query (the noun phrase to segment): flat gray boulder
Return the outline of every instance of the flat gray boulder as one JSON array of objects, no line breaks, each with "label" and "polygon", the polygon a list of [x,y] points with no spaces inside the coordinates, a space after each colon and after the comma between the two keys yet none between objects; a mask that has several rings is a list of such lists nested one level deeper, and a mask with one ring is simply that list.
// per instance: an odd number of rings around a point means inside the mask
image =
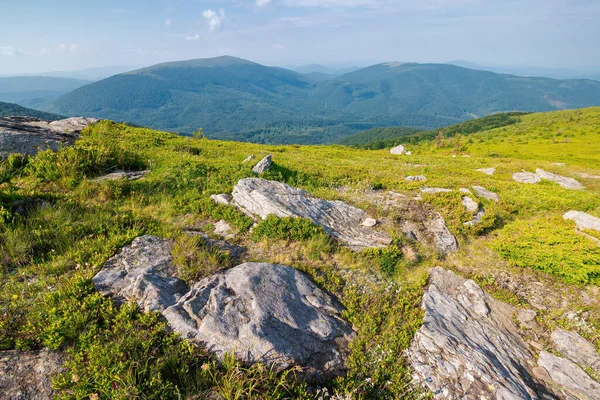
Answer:
[{"label": "flat gray boulder", "polygon": [[565,189],[578,190],[584,189],[584,186],[577,180],[552,173],[548,172],[538,168],[535,173],[542,179],[548,180],[554,182],[558,184]]},{"label": "flat gray boulder", "polygon": [[490,297],[473,280],[467,280],[437,266],[430,271],[430,285],[423,297],[425,316],[423,325],[416,334],[406,354],[415,372],[415,378],[429,388],[437,399],[533,399],[538,398],[533,380],[529,372],[533,355],[521,337],[512,319],[513,313],[509,306]]},{"label": "flat gray boulder", "polygon": [[97,291],[105,295],[110,295],[118,302],[134,299],[140,308],[147,311],[161,311],[173,304],[184,294],[188,291],[187,285],[181,280],[176,278],[177,268],[173,265],[171,256],[172,240],[147,235],[135,238],[130,245],[124,247],[121,252],[108,260],[92,280]]},{"label": "flat gray boulder", "polygon": [[496,202],[500,201],[500,196],[497,194],[488,190],[481,186],[472,186],[478,196],[483,198],[489,200]]},{"label": "flat gray boulder", "polygon": [[536,174],[529,172],[523,171],[521,172],[513,173],[512,176],[513,180],[517,182],[522,183],[535,184],[541,182],[541,178]]},{"label": "flat gray boulder", "polygon": [[462,204],[465,209],[466,210],[470,212],[474,212],[478,210],[479,208],[479,204],[473,200],[470,196],[463,196],[461,202],[462,200]]},{"label": "flat gray boulder", "polygon": [[56,394],[52,388],[52,378],[60,373],[64,372],[63,364],[66,358],[64,353],[49,350],[31,351],[9,350],[11,351],[0,351],[0,398],[8,400],[25,400],[34,399],[38,400],[53,399]]},{"label": "flat gray boulder", "polygon": [[418,175],[416,176],[406,176],[405,179],[406,181],[413,182],[421,181],[425,181],[428,179],[423,175]]},{"label": "flat gray boulder", "polygon": [[287,266],[264,263],[246,263],[204,279],[194,284],[189,292],[174,305],[165,310],[163,314],[175,330],[186,337],[202,341],[209,350],[220,356],[234,352],[238,358],[247,363],[261,362],[281,370],[300,365],[303,370],[301,375],[308,378],[320,378],[343,373],[348,344],[354,335],[351,326],[340,318],[342,308],[334,298],[319,288],[301,272]]},{"label": "flat gray boulder", "polygon": [[210,196],[213,201],[217,204],[222,205],[230,205],[232,200],[232,196],[227,194],[214,194]]},{"label": "flat gray boulder", "polygon": [[272,157],[271,155],[267,155],[253,167],[252,171],[257,174],[260,174],[266,172],[270,167],[272,163]]},{"label": "flat gray boulder", "polygon": [[595,400],[600,399],[600,384],[594,380],[582,369],[578,366],[574,362],[542,350],[538,360],[538,366],[544,369],[554,384],[559,386],[561,390],[569,399],[590,400]]},{"label": "flat gray boulder", "polygon": [[391,237],[387,234],[361,224],[368,216],[363,210],[349,205],[342,201],[330,201],[317,198],[305,191],[280,182],[272,181],[256,178],[247,178],[239,181],[234,188],[232,195],[234,204],[244,212],[249,215],[263,219],[272,214],[278,217],[303,217],[324,228],[326,232],[343,242],[351,248],[356,250],[374,247],[383,247],[391,243]]},{"label": "flat gray boulder", "polygon": [[567,220],[571,220],[575,222],[578,229],[586,229],[595,230],[600,232],[600,218],[595,217],[589,214],[579,211],[571,210],[564,214],[563,218]]},{"label": "flat gray boulder", "polygon": [[110,181],[122,179],[129,180],[137,180],[143,178],[147,174],[151,172],[150,170],[137,171],[133,171],[127,172],[119,170],[112,173],[105,175],[99,177],[92,180],[97,182]]},{"label": "flat gray boulder", "polygon": [[452,192],[452,189],[442,188],[429,187],[425,187],[420,189],[422,193],[435,194],[443,193],[447,193]]}]

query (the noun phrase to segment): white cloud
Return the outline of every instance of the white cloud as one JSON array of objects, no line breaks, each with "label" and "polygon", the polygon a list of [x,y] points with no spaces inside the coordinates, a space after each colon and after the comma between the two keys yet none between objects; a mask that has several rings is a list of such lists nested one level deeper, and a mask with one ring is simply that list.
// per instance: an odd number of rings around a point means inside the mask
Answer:
[{"label": "white cloud", "polygon": [[0,47],[0,55],[3,56],[13,56],[20,57],[25,56],[25,52],[19,49],[18,49],[11,47]]},{"label": "white cloud", "polygon": [[57,50],[63,52],[75,52],[78,50],[79,46],[76,44],[64,44],[64,43],[57,46],[56,47]]},{"label": "white cloud", "polygon": [[172,20],[168,18],[164,21],[164,26],[166,27],[170,27],[172,24]]},{"label": "white cloud", "polygon": [[256,0],[256,5],[259,7],[264,7],[271,3],[273,1],[271,0]]},{"label": "white cloud", "polygon": [[185,37],[186,40],[189,41],[199,41],[201,38],[200,34],[196,34],[194,35],[190,35]]},{"label": "white cloud", "polygon": [[224,23],[226,18],[224,9],[219,9],[218,13],[210,9],[204,11],[202,15],[207,20],[209,32],[213,32],[221,29]]},{"label": "white cloud", "polygon": [[286,50],[286,47],[280,44],[273,44],[272,47],[277,50]]}]

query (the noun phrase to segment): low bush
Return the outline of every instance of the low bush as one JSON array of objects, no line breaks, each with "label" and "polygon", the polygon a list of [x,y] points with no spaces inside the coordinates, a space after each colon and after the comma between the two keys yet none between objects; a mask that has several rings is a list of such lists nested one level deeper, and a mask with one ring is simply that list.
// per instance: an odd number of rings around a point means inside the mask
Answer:
[{"label": "low bush", "polygon": [[287,217],[279,218],[273,215],[268,215],[265,219],[258,223],[253,229],[251,235],[251,239],[257,241],[266,238],[279,240],[302,241],[316,238],[326,234],[323,228],[313,223],[307,218]]}]

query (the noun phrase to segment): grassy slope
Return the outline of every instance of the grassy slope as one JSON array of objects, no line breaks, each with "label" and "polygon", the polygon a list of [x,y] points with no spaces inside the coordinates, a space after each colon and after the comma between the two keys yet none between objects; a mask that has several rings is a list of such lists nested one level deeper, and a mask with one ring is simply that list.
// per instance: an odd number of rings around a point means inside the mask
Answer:
[{"label": "grassy slope", "polygon": [[[190,224],[206,229],[223,217],[240,230],[237,241],[250,249],[249,259],[285,263],[311,273],[320,284],[338,294],[359,334],[350,356],[348,377],[327,383],[328,390],[353,394],[359,398],[410,398],[410,374],[399,354],[405,349],[421,321],[420,294],[427,268],[436,264],[451,268],[466,264],[477,272],[476,278],[494,294],[510,300],[515,294],[506,294],[491,282],[486,268],[493,264],[566,291],[587,290],[585,284],[597,285],[600,279],[600,246],[575,232],[573,224],[562,220],[563,213],[573,208],[600,216],[600,179],[582,178],[579,174],[600,175],[600,108],[526,115],[520,123],[482,133],[412,146],[412,156],[393,156],[386,150],[368,151],[335,146],[269,146],[182,138],[170,134],[105,122],[88,129],[74,149],[37,155],[24,169],[15,157],[0,166],[1,235],[0,250],[0,348],[34,348],[42,346],[72,350],[69,372],[55,380],[66,399],[96,393],[108,398],[139,396],[167,397],[212,391],[231,399],[234,392],[266,398],[309,397],[304,386],[267,372],[259,367],[245,368],[231,361],[220,367],[200,350],[164,332],[163,323],[130,307],[117,308],[95,293],[89,281],[105,260],[138,235],[153,234],[174,238],[184,273],[197,279],[221,266],[219,258],[207,254],[194,261],[180,255],[193,247],[181,233]],[[442,213],[461,244],[460,253],[445,261],[430,256],[417,263],[402,259],[394,249],[356,254],[335,245],[318,235],[297,242],[246,234],[250,221],[234,209],[212,205],[209,194],[230,192],[237,180],[251,175],[250,166],[240,164],[249,155],[273,154],[275,166],[264,176],[298,186],[324,198],[347,200],[382,218],[390,215],[373,204],[371,185],[411,195],[421,186],[457,188],[481,185],[503,197],[499,204],[484,202],[488,216],[484,229],[471,230],[462,224],[471,217],[463,211],[458,194],[424,197]],[[510,173],[524,169],[532,172],[537,167],[580,179],[588,188],[583,191],[569,191],[549,182],[528,186],[514,182]],[[141,181],[94,183],[87,179],[113,168],[150,168],[153,172]],[[54,204],[50,208],[32,210],[26,218],[10,214],[8,203],[28,197],[42,197]],[[581,332],[597,340],[600,324],[598,306],[586,306],[591,331]],[[546,326],[570,324],[558,312],[541,315]],[[426,174],[428,182],[405,182],[404,176]],[[364,274],[383,277],[380,281],[359,285]],[[474,170],[485,167],[497,167],[497,173],[490,177]],[[385,225],[398,238],[398,227]],[[483,248],[486,257],[472,256]],[[565,162],[564,168],[552,163]]]}]

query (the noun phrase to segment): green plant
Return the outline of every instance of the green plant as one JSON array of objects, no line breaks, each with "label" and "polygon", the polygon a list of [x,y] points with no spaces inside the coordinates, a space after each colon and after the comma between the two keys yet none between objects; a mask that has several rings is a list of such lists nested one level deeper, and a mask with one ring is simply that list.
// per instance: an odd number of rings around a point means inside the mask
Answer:
[{"label": "green plant", "polygon": [[268,215],[265,219],[258,223],[253,229],[251,234],[251,238],[256,241],[266,238],[272,239],[301,241],[315,238],[326,234],[322,227],[314,224],[309,220],[305,218],[289,217],[279,218],[273,215]]},{"label": "green plant", "polygon": [[199,235],[189,234],[182,234],[176,238],[175,243],[172,250],[173,260],[178,269],[179,276],[184,280],[188,282],[193,282],[212,274],[222,269],[230,267],[233,261],[228,253],[221,250],[216,247],[208,246],[205,239]]}]

